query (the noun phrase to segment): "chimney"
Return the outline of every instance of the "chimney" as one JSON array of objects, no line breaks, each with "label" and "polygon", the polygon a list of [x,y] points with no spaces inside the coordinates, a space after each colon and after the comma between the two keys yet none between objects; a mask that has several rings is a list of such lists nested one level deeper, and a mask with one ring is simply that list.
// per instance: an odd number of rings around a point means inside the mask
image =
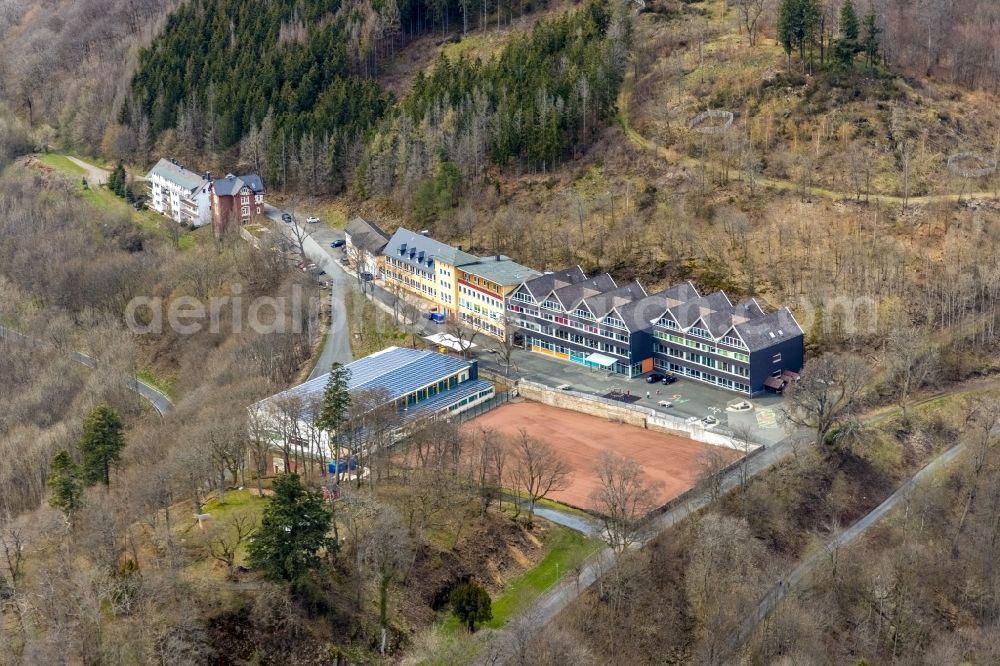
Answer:
[{"label": "chimney", "polygon": [[463,251],[463,247],[462,245],[458,245],[457,248],[458,251]]},{"label": "chimney", "polygon": [[498,262],[501,261],[501,256],[500,254],[496,254],[495,260]]},{"label": "chimney", "polygon": [[429,236],[429,230],[424,229],[426,230],[420,230],[420,235],[425,237]]}]

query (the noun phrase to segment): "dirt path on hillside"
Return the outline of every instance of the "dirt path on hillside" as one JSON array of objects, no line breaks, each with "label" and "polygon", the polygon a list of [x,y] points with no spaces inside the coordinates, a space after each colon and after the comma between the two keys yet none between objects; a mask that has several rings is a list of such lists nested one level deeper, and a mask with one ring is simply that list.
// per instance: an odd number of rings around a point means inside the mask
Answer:
[{"label": "dirt path on hillside", "polygon": [[[723,168],[719,163],[707,160],[698,160],[661,145],[639,133],[631,124],[630,108],[634,84],[634,71],[631,67],[626,74],[618,101],[618,119],[626,137],[633,145],[659,156],[668,162],[696,170],[706,168],[719,171]],[[831,199],[837,201],[857,201],[872,202],[902,206],[904,201],[903,197],[898,196],[872,193],[858,197],[857,192],[846,192],[813,186],[804,186],[800,183],[789,180],[758,175],[753,178],[753,186],[798,193],[803,196]],[[996,198],[994,191],[979,191],[975,192],[954,192],[934,195],[912,196],[907,199],[907,206],[948,202],[957,203],[960,199],[965,200],[982,199],[991,200]],[[735,182],[744,182],[746,175],[740,169],[728,168],[729,177]]]},{"label": "dirt path on hillside", "polygon": [[86,178],[88,185],[92,187],[102,185],[106,183],[110,175],[110,171],[94,165],[72,156],[66,155],[67,159],[86,171]]}]

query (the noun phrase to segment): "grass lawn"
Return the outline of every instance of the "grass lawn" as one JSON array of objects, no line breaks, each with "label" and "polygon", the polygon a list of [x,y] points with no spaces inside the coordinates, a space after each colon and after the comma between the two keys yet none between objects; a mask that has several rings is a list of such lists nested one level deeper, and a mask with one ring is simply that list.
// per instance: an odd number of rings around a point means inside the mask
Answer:
[{"label": "grass lawn", "polygon": [[208,500],[203,507],[204,511],[211,514],[215,521],[224,521],[234,513],[242,511],[249,511],[258,513],[262,512],[267,502],[267,498],[261,498],[251,493],[249,489],[245,488],[241,490],[230,490],[225,493],[225,502],[221,503],[215,498]]},{"label": "grass lawn", "polygon": [[[99,210],[128,212],[136,224],[145,230],[161,237],[172,237],[173,230],[166,225],[174,223],[148,209],[136,211],[124,200],[118,197],[105,187],[84,187],[82,182],[86,170],[70,160],[66,154],[49,153],[36,156],[38,160],[65,175],[77,179],[76,187],[82,198]],[[189,233],[181,232],[177,239],[178,249],[185,250],[194,246],[198,240]],[[87,158],[92,164],[93,160]]]},{"label": "grass lawn", "polygon": [[159,376],[153,370],[146,368],[136,371],[136,378],[158,390],[168,396],[173,396],[174,388],[174,378],[167,378]]},{"label": "grass lawn", "polygon": [[71,161],[68,157],[62,154],[54,153],[45,153],[37,156],[38,160],[51,167],[69,175],[84,176],[86,172],[84,168]]},{"label": "grass lawn", "polygon": [[[197,521],[192,514],[187,514],[184,520],[179,521],[175,529],[180,539],[190,550],[192,558],[185,568],[185,574],[192,581],[207,579],[218,579],[225,576],[225,570],[204,550],[207,538],[213,532],[200,530]],[[249,489],[226,491],[225,502],[221,503],[216,499],[210,499],[203,506],[203,511],[211,516],[212,522],[209,530],[219,527],[228,529],[232,532],[233,528],[229,525],[229,521],[235,514],[244,513],[251,517],[253,524],[258,525],[267,500],[251,494]],[[238,546],[235,559],[238,564],[246,564],[246,552],[247,542],[245,541]]]},{"label": "grass lawn", "polygon": [[[573,530],[560,526],[553,526],[549,537],[546,543],[547,553],[537,565],[510,581],[505,588],[492,602],[493,619],[484,625],[491,628],[501,628],[513,617],[526,608],[546,591],[557,583],[561,578],[581,564],[586,558],[602,546],[602,541],[589,538]],[[461,631],[462,627],[454,615],[449,615],[442,627],[445,633]]]}]

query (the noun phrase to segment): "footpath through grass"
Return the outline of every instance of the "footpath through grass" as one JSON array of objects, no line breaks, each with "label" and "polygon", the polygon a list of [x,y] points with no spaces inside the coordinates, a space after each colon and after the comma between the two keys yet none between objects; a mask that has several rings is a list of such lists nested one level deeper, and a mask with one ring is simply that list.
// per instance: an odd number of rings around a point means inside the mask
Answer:
[{"label": "footpath through grass", "polygon": [[129,214],[136,225],[153,234],[170,239],[176,238],[178,248],[184,250],[194,246],[197,241],[191,232],[183,232],[169,226],[175,223],[149,209],[137,211],[126,201],[116,195],[104,186],[85,186],[84,181],[87,171],[64,154],[56,153],[47,153],[34,156],[37,160],[64,175],[76,180],[75,186],[78,193],[82,198],[98,210]]},{"label": "footpath through grass", "polygon": [[47,153],[36,156],[39,161],[61,172],[71,175],[77,175],[83,178],[86,174],[86,170],[82,167],[72,161],[66,155],[55,153]]},{"label": "footpath through grass", "polygon": [[[603,545],[600,540],[589,538],[571,529],[560,526],[553,526],[549,537],[546,543],[547,553],[538,564],[510,581],[501,593],[492,600],[493,619],[487,622],[484,626],[496,629],[503,627],[508,621],[529,606],[545,592],[556,584],[564,576],[571,573],[591,554],[596,551]],[[448,634],[465,630],[454,615],[449,615],[442,625],[443,632]]]}]

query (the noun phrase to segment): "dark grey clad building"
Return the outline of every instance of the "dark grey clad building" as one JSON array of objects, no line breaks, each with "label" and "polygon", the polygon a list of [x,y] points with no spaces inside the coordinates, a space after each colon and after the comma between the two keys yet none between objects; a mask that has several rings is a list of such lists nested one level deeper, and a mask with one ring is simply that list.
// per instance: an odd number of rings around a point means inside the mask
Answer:
[{"label": "dark grey clad building", "polygon": [[523,283],[507,297],[508,319],[523,333],[525,349],[597,369],[604,369],[630,377],[641,375],[653,368],[650,318],[659,317],[665,306],[665,301],[657,295],[649,295],[637,281],[619,287],[609,274],[588,278],[579,266],[569,270],[545,274]]},{"label": "dark grey clad building", "polygon": [[633,378],[653,370],[666,371],[748,395],[756,395],[767,389],[779,391],[801,370],[804,354],[804,334],[787,307],[767,315],[754,298],[734,305],[722,291],[702,296],[691,283],[680,284],[655,294],[648,294],[638,281],[619,287],[608,273],[590,278],[578,267],[526,280],[507,297],[508,319],[523,333],[525,349]]},{"label": "dark grey clad building", "polygon": [[766,314],[755,299],[747,299],[733,305],[725,293],[720,291],[701,297],[691,283],[675,286],[662,293],[668,303],[661,315],[652,321],[654,364],[657,369],[670,372],[752,396],[769,389],[779,391],[801,371],[804,359],[804,334],[788,307]]}]

